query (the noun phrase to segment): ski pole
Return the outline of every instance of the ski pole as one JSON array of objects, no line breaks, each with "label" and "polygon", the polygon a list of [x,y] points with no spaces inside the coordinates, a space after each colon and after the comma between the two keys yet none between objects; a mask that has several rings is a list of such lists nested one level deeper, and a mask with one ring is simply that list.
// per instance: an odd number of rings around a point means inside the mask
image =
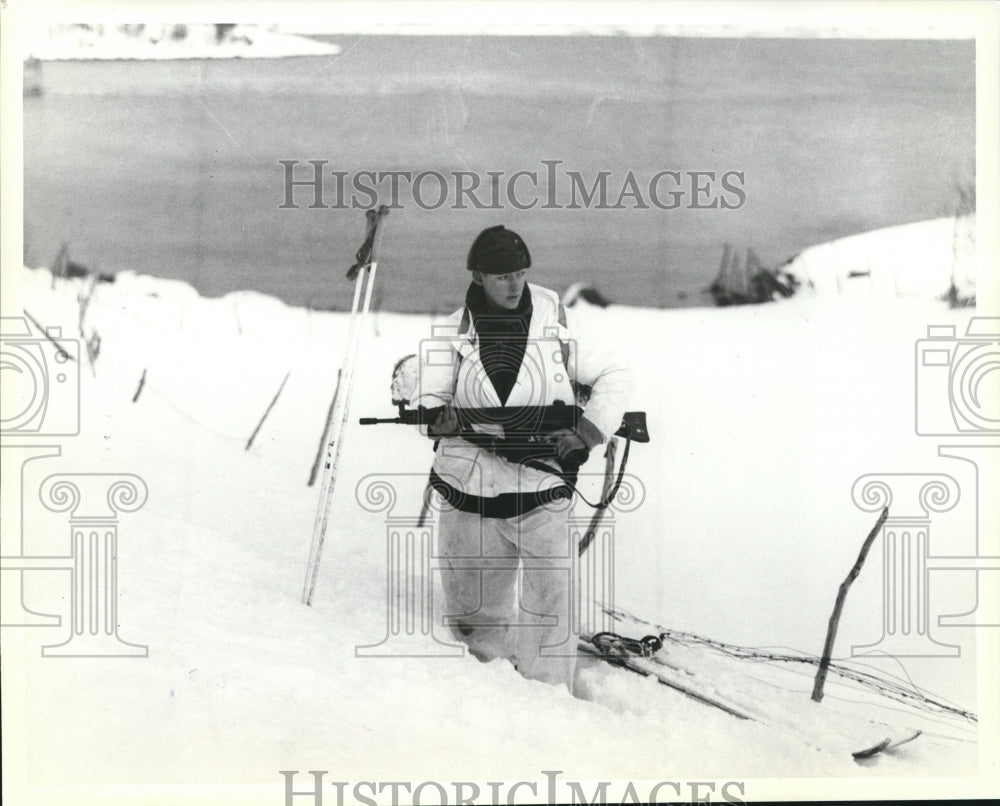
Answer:
[{"label": "ski pole", "polygon": [[[341,377],[343,393],[338,396],[326,443],[326,461],[314,528],[302,599],[307,606],[312,604],[328,522],[345,428],[349,414],[350,401],[360,340],[370,309],[382,236],[382,223],[389,209],[382,204],[377,211],[373,209],[366,211],[366,239],[357,254],[357,260],[348,273],[348,279],[355,279],[355,286]],[[359,302],[362,298],[364,290],[359,316]]]}]

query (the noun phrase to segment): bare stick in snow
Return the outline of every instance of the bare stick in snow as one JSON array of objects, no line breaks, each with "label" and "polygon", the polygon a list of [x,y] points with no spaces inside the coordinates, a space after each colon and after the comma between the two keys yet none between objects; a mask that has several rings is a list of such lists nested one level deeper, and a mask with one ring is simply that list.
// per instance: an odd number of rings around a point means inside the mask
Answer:
[{"label": "bare stick in snow", "polygon": [[139,385],[135,389],[135,393],[132,397],[132,402],[135,403],[139,398],[142,393],[142,387],[146,385],[146,370],[143,366],[142,375],[139,379]]},{"label": "bare stick in snow", "polygon": [[878,520],[866,538],[853,568],[840,586],[833,611],[830,618],[824,649],[817,673],[811,699],[819,703],[822,699],[824,686],[831,660],[832,653],[841,614],[848,590],[860,572],[863,564],[875,539],[888,517],[888,507],[884,507]]},{"label": "bare stick in snow", "polygon": [[249,450],[255,438],[267,417],[277,401],[290,375],[290,371],[287,372],[273,398],[267,407],[253,432],[246,443],[245,450]]},{"label": "bare stick in snow", "polygon": [[146,378],[146,374],[147,370],[144,368],[141,376],[138,383],[137,388],[132,399],[132,403],[136,403],[144,387],[145,382]]},{"label": "bare stick in snow", "polygon": [[22,310],[25,315],[45,337],[49,341],[57,348],[58,352],[64,359],[75,361],[74,357],[50,334],[48,330],[39,323],[37,319],[28,312],[26,308]]}]

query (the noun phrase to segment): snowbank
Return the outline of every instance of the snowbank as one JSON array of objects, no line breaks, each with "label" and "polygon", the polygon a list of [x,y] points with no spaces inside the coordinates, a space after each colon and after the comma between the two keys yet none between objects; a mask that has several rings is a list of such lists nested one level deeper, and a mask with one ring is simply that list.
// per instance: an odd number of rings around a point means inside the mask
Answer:
[{"label": "snowbank", "polygon": [[807,248],[781,268],[806,287],[820,294],[874,295],[881,297],[916,297],[943,299],[954,284],[958,298],[968,299],[975,296],[976,271],[975,238],[976,217],[974,213],[896,226],[855,235]]},{"label": "snowbank", "polygon": [[[348,428],[316,603],[309,609],[299,602],[318,491],[306,485],[341,360],[347,317],[296,309],[254,293],[204,300],[182,284],[126,274],[93,290],[82,331],[101,335],[95,364],[79,361],[80,435],[62,440],[62,456],[25,463],[4,451],[5,490],[20,476],[26,491],[19,506],[3,508],[5,540],[23,529],[28,554],[66,554],[65,517],[43,509],[33,491],[49,473],[138,473],[150,488],[146,508],[120,517],[118,622],[122,639],[150,646],[148,659],[41,659],[38,646],[63,641],[65,628],[6,629],[4,659],[25,664],[26,775],[50,784],[266,783],[269,803],[283,791],[278,770],[330,770],[334,780],[540,780],[543,770],[561,770],[565,780],[640,780],[899,777],[898,790],[921,791],[921,776],[976,773],[975,731],[964,741],[922,740],[865,768],[838,750],[844,743],[835,697],[816,710],[819,741],[754,722],[741,722],[622,670],[599,665],[582,671],[584,700],[520,677],[507,663],[481,664],[471,658],[358,658],[355,647],[379,642],[386,633],[386,516],[362,508],[359,485],[370,474],[394,474],[396,517],[416,515],[431,454],[429,443],[407,427]],[[834,595],[874,518],[851,505],[851,484],[863,472],[932,468],[942,461],[912,429],[913,345],[932,323],[963,327],[967,316],[929,300],[815,298],[775,306],[661,311],[617,307],[581,309],[591,326],[630,346],[642,371],[633,406],[648,411],[653,443],[633,448],[630,469],[646,492],[642,506],[615,518],[617,602],[666,626],[756,646],[788,646],[819,653]],[[366,333],[351,416],[388,413],[391,366],[429,333],[431,318],[380,313]],[[53,291],[47,270],[25,270],[5,291],[6,301],[71,338],[77,331],[83,280],[59,281]],[[976,709],[973,633],[956,629],[965,657],[906,662],[916,683]],[[882,624],[878,570],[865,571],[854,589],[842,622],[837,652],[877,639]],[[26,574],[24,600],[35,612],[68,612],[62,573]],[[722,692],[730,684],[723,667],[705,663],[701,682]],[[939,539],[958,539],[974,514],[935,528]],[[245,445],[287,373],[288,381],[249,451]],[[898,661],[870,659],[872,667],[901,674]],[[824,797],[838,792],[835,779],[823,784]],[[597,456],[584,472],[602,470]]]}]

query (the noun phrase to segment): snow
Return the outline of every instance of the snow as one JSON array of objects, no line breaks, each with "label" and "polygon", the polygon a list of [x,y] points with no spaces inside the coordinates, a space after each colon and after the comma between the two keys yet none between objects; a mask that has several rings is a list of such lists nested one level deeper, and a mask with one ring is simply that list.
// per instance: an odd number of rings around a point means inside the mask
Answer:
[{"label": "snow", "polygon": [[678,6],[671,10],[669,23],[656,9],[644,3],[633,3],[624,14],[599,4],[583,5],[576,8],[571,20],[556,4],[525,4],[515,16],[505,9],[476,8],[476,14],[456,14],[446,4],[415,9],[400,8],[389,18],[374,18],[348,3],[339,5],[333,18],[312,14],[298,22],[289,17],[281,25],[282,30],[303,33],[347,34],[563,36],[569,35],[739,38],[758,37],[882,39],[895,38],[926,39],[969,38],[975,33],[970,22],[954,14],[917,18],[911,15],[888,16],[878,20],[870,14],[853,14],[849,8],[841,9],[836,22],[807,11],[800,15],[792,8],[775,9],[757,8],[742,14],[738,7],[728,7],[725,21],[720,21],[717,15],[694,6]]},{"label": "snow", "polygon": [[975,295],[976,266],[975,243],[976,214],[966,214],[895,226],[839,239],[805,249],[783,268],[803,285],[819,294],[849,294],[867,296],[895,297],[906,296],[944,298],[953,282],[960,297],[965,298]]},{"label": "snow", "polygon": [[[38,646],[64,640],[63,628],[5,629],[4,664],[24,663],[25,777],[48,785],[261,783],[281,792],[279,770],[330,770],[333,781],[544,781],[541,770],[560,770],[564,779],[633,781],[893,777],[918,792],[922,776],[977,774],[975,728],[962,740],[924,737],[863,767],[847,753],[859,706],[833,696],[817,707],[803,690],[773,694],[775,724],[739,721],[621,669],[584,664],[579,697],[520,677],[506,661],[481,664],[472,658],[358,658],[354,647],[379,642],[386,632],[386,520],[359,505],[358,486],[368,474],[395,474],[397,515],[416,515],[431,454],[428,441],[406,426],[348,427],[335,494],[332,524],[313,607],[299,602],[319,488],[306,485],[341,360],[347,316],[296,309],[249,291],[206,300],[182,283],[127,273],[94,289],[83,330],[102,336],[94,370],[81,360],[81,432],[61,442],[63,456],[25,464],[23,503],[4,507],[4,535],[18,534],[17,512],[23,512],[26,552],[65,554],[65,517],[43,510],[31,491],[49,472],[138,473],[150,488],[147,506],[119,521],[119,618],[121,639],[150,646],[148,659],[42,659]],[[852,506],[851,485],[863,473],[941,468],[933,446],[913,434],[913,345],[930,324],[952,324],[963,334],[970,312],[949,310],[931,294],[903,298],[826,294],[819,292],[774,305],[723,309],[579,308],[577,315],[631,349],[641,367],[633,408],[647,410],[653,443],[633,447],[629,470],[646,491],[641,507],[615,516],[617,603],[661,625],[737,643],[820,652],[833,599],[875,517]],[[365,332],[351,415],[391,416],[389,380],[393,364],[430,333],[431,317],[382,312]],[[5,315],[30,314],[73,337],[86,280],[52,280],[46,269],[25,269],[5,290]],[[965,658],[905,661],[915,683],[976,711],[974,631],[956,630]],[[836,653],[877,638],[881,625],[878,571],[867,567],[849,596]],[[39,612],[67,611],[64,574],[26,574],[25,599]],[[732,666],[695,656],[700,683],[716,691],[754,694],[759,684],[733,680]],[[289,380],[249,451],[244,445],[287,372]],[[19,471],[19,453],[5,450],[3,474],[8,498]],[[804,737],[796,702],[819,713]],[[899,663],[869,661],[881,673],[901,674]],[[969,529],[966,510],[948,529]],[[595,456],[585,470],[599,475],[603,459]]]},{"label": "snow", "polygon": [[117,60],[251,58],[276,58],[292,56],[335,55],[341,51],[339,46],[291,33],[273,30],[263,26],[243,24],[233,25],[218,38],[215,25],[201,24],[116,25],[94,24],[68,24],[41,26],[25,41],[26,55],[44,61],[82,59]]}]

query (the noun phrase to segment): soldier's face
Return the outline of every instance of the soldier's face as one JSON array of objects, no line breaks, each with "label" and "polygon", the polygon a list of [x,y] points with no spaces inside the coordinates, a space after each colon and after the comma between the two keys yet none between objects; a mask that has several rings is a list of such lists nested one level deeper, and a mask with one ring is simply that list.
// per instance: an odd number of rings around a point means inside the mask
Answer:
[{"label": "soldier's face", "polygon": [[513,310],[517,308],[526,282],[526,269],[507,274],[497,275],[477,273],[480,283],[483,287],[487,300],[495,307],[507,310]]}]

